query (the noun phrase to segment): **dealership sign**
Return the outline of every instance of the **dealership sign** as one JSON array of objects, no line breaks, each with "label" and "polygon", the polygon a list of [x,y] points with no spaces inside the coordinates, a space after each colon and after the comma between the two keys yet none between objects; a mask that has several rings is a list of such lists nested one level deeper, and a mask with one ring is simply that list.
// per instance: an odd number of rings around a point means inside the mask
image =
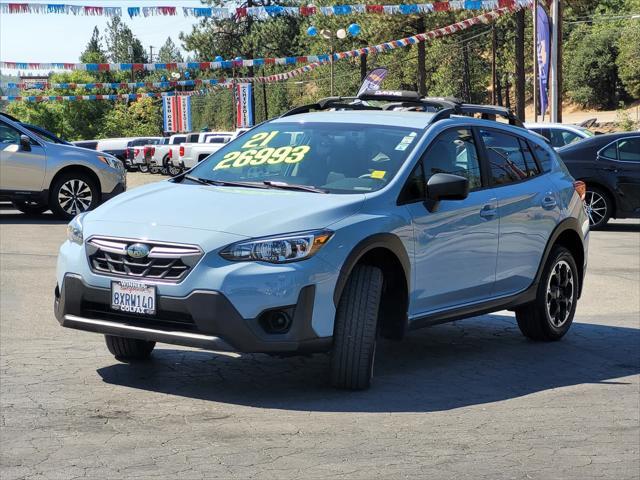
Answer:
[{"label": "dealership sign", "polygon": [[169,97],[163,97],[163,106],[164,132],[186,132],[191,131],[192,127],[191,122],[191,113],[190,96],[173,96]]},{"label": "dealership sign", "polygon": [[245,128],[253,126],[253,115],[252,92],[252,83],[239,83],[235,85],[234,92],[236,99],[236,128]]}]

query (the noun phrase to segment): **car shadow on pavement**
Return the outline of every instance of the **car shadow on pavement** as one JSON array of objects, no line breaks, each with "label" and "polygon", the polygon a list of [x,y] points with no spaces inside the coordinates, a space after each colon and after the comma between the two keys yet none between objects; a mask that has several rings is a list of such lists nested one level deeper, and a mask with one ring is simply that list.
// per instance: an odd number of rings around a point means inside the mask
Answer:
[{"label": "car shadow on pavement", "polygon": [[157,348],[148,362],[127,365],[120,363],[99,369],[98,373],[106,383],[174,395],[224,403],[262,408],[330,412],[420,412],[439,411],[509,399],[547,390],[581,384],[607,384],[628,383],[617,379],[640,373],[640,329],[576,323],[563,341],[548,343],[530,342],[519,333],[513,317],[496,315],[485,316],[413,332],[401,342],[382,341],[378,349],[373,386],[368,391],[352,392],[333,390],[328,383],[329,355],[277,358],[264,355],[226,355],[210,352]]},{"label": "car shadow on pavement", "polygon": [[70,223],[66,220],[62,220],[49,213],[45,213],[38,215],[29,215],[18,212],[14,213],[4,213],[4,209],[0,209],[0,225],[50,225],[65,224]]},{"label": "car shadow on pavement", "polygon": [[620,232],[640,232],[640,222],[636,223],[610,223],[600,228],[601,231]]}]

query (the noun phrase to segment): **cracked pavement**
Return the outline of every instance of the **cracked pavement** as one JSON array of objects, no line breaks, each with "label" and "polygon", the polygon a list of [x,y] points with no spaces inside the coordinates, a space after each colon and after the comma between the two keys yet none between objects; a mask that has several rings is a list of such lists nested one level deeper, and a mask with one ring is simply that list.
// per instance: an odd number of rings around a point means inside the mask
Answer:
[{"label": "cracked pavement", "polygon": [[[340,392],[328,387],[328,357],[324,355],[280,359],[262,355],[223,354],[158,344],[150,362],[129,365],[118,362],[108,352],[101,335],[60,328],[52,312],[56,250],[65,237],[65,223],[54,220],[50,214],[28,218],[4,205],[0,209],[0,473],[2,480],[19,479],[275,479],[385,479],[389,478],[470,479],[640,479],[640,222],[614,221],[607,230],[592,233],[587,280],[572,329],[562,341],[548,344],[530,343],[519,333],[512,312],[502,312],[412,332],[403,342],[384,341],[379,347],[373,388],[365,392]],[[130,186],[160,179],[156,175],[130,174]]]}]

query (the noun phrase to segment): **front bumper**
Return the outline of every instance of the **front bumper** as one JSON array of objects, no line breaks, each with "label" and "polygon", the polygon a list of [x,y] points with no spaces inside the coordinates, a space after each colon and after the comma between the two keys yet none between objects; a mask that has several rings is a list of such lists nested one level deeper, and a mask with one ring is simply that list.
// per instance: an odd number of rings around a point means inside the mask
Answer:
[{"label": "front bumper", "polygon": [[102,195],[102,201],[104,202],[122,193],[126,190],[126,176],[123,182],[117,184],[111,192],[103,192]]},{"label": "front bumper", "polygon": [[210,290],[195,290],[185,297],[157,296],[157,315],[145,316],[112,311],[110,307],[110,289],[87,285],[79,275],[66,274],[61,287],[56,287],[55,298],[55,314],[60,324],[64,327],[112,335],[221,351],[237,351],[247,353],[309,353],[329,351],[332,337],[318,337],[312,327],[313,308],[315,296],[315,285],[309,285],[301,289],[296,304],[280,307],[290,313],[292,320],[290,329],[285,333],[275,334],[267,333],[258,320],[260,315],[252,319],[243,318],[229,300],[221,292]]}]

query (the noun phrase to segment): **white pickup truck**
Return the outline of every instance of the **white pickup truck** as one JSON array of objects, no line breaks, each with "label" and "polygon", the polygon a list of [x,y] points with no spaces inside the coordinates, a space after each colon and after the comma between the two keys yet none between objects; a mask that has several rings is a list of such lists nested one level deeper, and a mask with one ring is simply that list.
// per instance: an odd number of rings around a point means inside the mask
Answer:
[{"label": "white pickup truck", "polygon": [[157,173],[162,172],[163,174],[172,173],[168,171],[170,166],[169,161],[173,155],[178,155],[178,149],[179,145],[193,139],[198,138],[198,133],[194,134],[176,134],[169,137],[163,138],[161,142],[155,145],[150,146],[150,148],[145,148],[145,162],[151,173]]},{"label": "white pickup truck", "polygon": [[238,128],[232,132],[208,132],[204,141],[200,139],[200,143],[185,143],[180,146],[178,157],[172,157],[171,161],[174,166],[183,170],[192,168],[209,155],[219,150],[230,141],[242,135],[251,128]]},{"label": "white pickup truck", "polygon": [[191,168],[208,156],[221,148],[232,139],[236,136],[235,132],[209,132],[205,137],[203,142],[193,143],[183,143],[178,150],[178,156],[172,156],[170,161],[173,166],[182,170]]}]

